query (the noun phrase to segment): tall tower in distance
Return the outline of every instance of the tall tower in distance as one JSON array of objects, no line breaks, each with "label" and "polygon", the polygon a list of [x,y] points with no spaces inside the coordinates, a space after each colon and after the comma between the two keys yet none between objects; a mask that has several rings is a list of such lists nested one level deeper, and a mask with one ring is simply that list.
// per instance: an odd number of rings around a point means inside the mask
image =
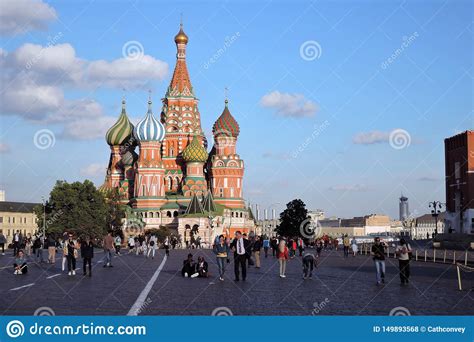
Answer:
[{"label": "tall tower in distance", "polygon": [[408,198],[404,196],[403,197],[403,193],[399,199],[399,220],[401,221],[405,221],[409,216],[409,211]]}]

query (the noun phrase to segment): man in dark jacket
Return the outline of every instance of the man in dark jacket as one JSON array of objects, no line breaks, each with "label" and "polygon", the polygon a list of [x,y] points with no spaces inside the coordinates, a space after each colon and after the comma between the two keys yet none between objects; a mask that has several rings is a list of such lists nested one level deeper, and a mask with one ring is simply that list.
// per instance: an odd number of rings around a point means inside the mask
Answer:
[{"label": "man in dark jacket", "polygon": [[84,277],[87,273],[86,272],[86,267],[88,264],[89,270],[89,277],[91,277],[92,265],[91,267],[92,261],[93,256],[94,258],[94,253],[93,244],[89,237],[84,241],[82,241],[81,246],[81,255],[83,259],[83,273]]},{"label": "man in dark jacket", "polygon": [[231,248],[234,252],[234,263],[235,281],[240,281],[240,268],[242,272],[242,280],[245,281],[246,279],[246,266],[247,256],[249,252],[249,246],[250,244],[248,240],[243,238],[242,232],[236,231],[234,239],[230,245]]}]

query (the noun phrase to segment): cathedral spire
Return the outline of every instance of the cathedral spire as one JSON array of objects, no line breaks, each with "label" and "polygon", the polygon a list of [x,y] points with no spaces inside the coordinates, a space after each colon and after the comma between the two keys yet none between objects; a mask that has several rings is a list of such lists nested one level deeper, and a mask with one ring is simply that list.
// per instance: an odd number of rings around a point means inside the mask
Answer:
[{"label": "cathedral spire", "polygon": [[179,33],[174,38],[177,48],[177,59],[176,64],[170,84],[166,96],[176,97],[183,96],[190,97],[188,96],[194,97],[187,67],[186,62],[186,48],[188,41],[188,36],[184,32],[183,25],[181,21]]}]

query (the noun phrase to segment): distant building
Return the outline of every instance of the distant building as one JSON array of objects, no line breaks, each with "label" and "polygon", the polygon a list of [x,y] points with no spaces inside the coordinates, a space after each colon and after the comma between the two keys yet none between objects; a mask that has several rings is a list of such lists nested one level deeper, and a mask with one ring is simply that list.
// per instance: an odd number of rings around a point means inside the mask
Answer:
[{"label": "distant building", "polygon": [[0,229],[6,237],[9,244],[15,232],[20,231],[25,236],[29,234],[33,235],[38,231],[37,222],[37,218],[33,211],[34,207],[40,204],[36,203],[12,202],[6,201],[0,201]]},{"label": "distant building", "polygon": [[363,236],[381,234],[397,234],[402,231],[403,227],[400,221],[394,221],[385,215],[372,214],[369,215],[347,219],[327,219],[319,220],[318,223],[322,235],[326,234],[332,236],[338,236],[347,234],[349,236]]},{"label": "distant building", "polygon": [[399,220],[401,221],[405,221],[409,216],[409,209],[408,198],[402,195],[401,196],[399,199]]},{"label": "distant building", "polygon": [[309,210],[308,212],[308,216],[310,216],[312,220],[312,221],[317,222],[315,221],[325,219],[325,212],[321,209],[317,209],[315,210]]},{"label": "distant building", "polygon": [[277,234],[275,231],[276,226],[279,224],[279,219],[267,219],[265,220],[257,220],[256,223],[257,227],[256,229],[257,235],[261,235],[265,236],[270,237],[276,236]]},{"label": "distant building", "polygon": [[4,202],[5,200],[5,192],[4,190],[0,190],[0,202]]},{"label": "distant building", "polygon": [[469,130],[444,140],[445,146],[445,168],[446,202],[446,222],[447,230],[461,233],[474,234],[474,131]]},{"label": "distant building", "polygon": [[[411,229],[412,229],[411,234],[412,239],[431,239],[434,235],[436,231],[436,221],[434,217],[430,214],[426,214],[419,217],[415,218],[415,222]],[[440,213],[437,220],[437,233],[441,234],[445,232],[445,213]]]}]

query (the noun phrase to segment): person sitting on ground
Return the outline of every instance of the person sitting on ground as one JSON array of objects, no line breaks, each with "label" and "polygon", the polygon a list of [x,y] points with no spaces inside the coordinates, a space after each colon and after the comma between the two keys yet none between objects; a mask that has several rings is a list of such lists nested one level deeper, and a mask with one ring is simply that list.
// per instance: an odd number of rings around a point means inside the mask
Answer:
[{"label": "person sitting on ground", "polygon": [[[200,256],[199,258],[198,256],[197,268],[198,276],[201,277],[206,278],[209,276],[208,271],[208,264],[205,260],[204,257]],[[191,277],[193,277],[192,275]]]},{"label": "person sitting on ground", "polygon": [[189,277],[194,275],[195,274],[199,275],[196,271],[196,265],[194,261],[193,260],[193,255],[190,253],[189,252],[187,259],[183,261],[183,265],[182,272],[181,272],[183,277]]},{"label": "person sitting on ground", "polygon": [[23,251],[21,250],[19,250],[15,259],[14,266],[14,274],[17,275],[23,274],[27,274],[28,269],[27,266],[26,258]]},{"label": "person sitting on ground", "polygon": [[315,256],[311,253],[305,250],[303,253],[303,260],[302,258],[303,264],[303,279],[305,279],[312,278],[312,274],[313,268],[317,268],[317,260]]}]

